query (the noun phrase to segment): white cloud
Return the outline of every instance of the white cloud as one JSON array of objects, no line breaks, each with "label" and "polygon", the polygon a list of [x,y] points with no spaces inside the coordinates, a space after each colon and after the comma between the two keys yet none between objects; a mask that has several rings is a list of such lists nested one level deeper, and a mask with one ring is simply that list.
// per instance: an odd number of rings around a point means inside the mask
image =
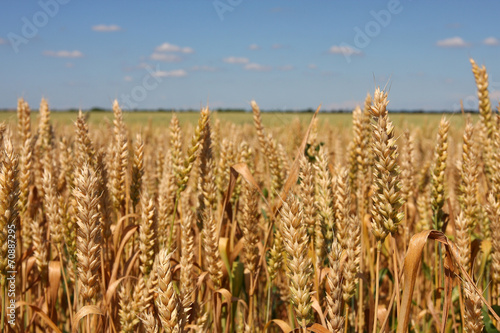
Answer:
[{"label": "white cloud", "polygon": [[173,52],[188,53],[192,53],[195,51],[190,47],[182,47],[172,44],[165,42],[157,47],[155,50],[155,51],[160,52]]},{"label": "white cloud", "polygon": [[247,63],[244,67],[245,70],[256,71],[267,71],[271,70],[271,67],[255,63]]},{"label": "white cloud", "polygon": [[172,54],[168,54],[156,52],[154,52],[151,56],[150,58],[153,60],[168,62],[178,62],[182,60],[178,55]]},{"label": "white cloud", "polygon": [[74,63],[68,62],[65,64],[66,69],[67,68],[73,68],[74,67]]},{"label": "white cloud", "polygon": [[286,48],[286,46],[282,44],[276,43],[277,44],[273,44],[272,47],[274,49],[281,49]]},{"label": "white cloud", "polygon": [[213,72],[217,71],[217,69],[216,67],[208,66],[194,66],[189,70],[194,71],[200,71]]},{"label": "white cloud", "polygon": [[2,44],[6,44],[7,42],[5,39],[1,38],[0,39],[0,46]]},{"label": "white cloud", "polygon": [[161,52],[178,52],[182,49],[180,47],[172,44],[167,43],[163,43],[155,49],[156,51]]},{"label": "white cloud", "polygon": [[129,82],[130,82],[134,79],[130,76],[125,76],[124,79],[124,81]]},{"label": "white cloud", "polygon": [[249,49],[252,50],[259,50],[260,48],[260,46],[256,44],[251,44],[250,46],[249,44]]},{"label": "white cloud", "polygon": [[353,48],[349,46],[343,45],[333,45],[329,50],[328,52],[332,54],[341,54],[346,56],[355,55],[361,55],[362,53],[360,50]]},{"label": "white cloud", "polygon": [[309,64],[307,67],[310,69],[316,69],[317,67],[317,65],[313,63]]},{"label": "white cloud", "polygon": [[483,44],[486,45],[493,46],[500,45],[500,41],[497,38],[493,37],[488,37],[483,40]]},{"label": "white cloud", "polygon": [[277,67],[278,70],[283,71],[290,71],[294,69],[295,68],[291,65],[285,65]]},{"label": "white cloud", "polygon": [[227,57],[222,60],[226,63],[235,64],[247,64],[249,63],[249,59],[248,58],[240,57]]},{"label": "white cloud", "polygon": [[67,58],[78,58],[83,57],[83,53],[82,52],[77,50],[71,51],[62,50],[60,51],[45,51],[44,50],[43,55],[52,57]]},{"label": "white cloud", "polygon": [[454,37],[453,37],[437,41],[436,44],[437,46],[442,47],[465,47],[469,46],[469,43],[465,42],[461,37],[456,36]]},{"label": "white cloud", "polygon": [[161,70],[156,71],[153,75],[156,77],[183,77],[187,76],[187,72],[185,70],[181,69],[176,69],[178,70],[166,71],[159,71]]},{"label": "white cloud", "polygon": [[102,24],[98,25],[92,26],[92,30],[98,32],[112,32],[121,31],[121,27],[117,25],[107,25]]}]

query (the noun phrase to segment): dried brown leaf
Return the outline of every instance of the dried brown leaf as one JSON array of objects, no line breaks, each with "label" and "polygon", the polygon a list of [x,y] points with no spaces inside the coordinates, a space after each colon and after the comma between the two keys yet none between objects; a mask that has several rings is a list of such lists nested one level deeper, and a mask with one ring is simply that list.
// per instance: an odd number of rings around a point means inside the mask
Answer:
[{"label": "dried brown leaf", "polygon": [[56,333],[62,333],[57,326],[42,309],[32,304],[29,304],[23,301],[18,300],[20,301],[16,301],[16,308],[17,308],[24,305],[30,307],[32,311],[33,311],[40,316],[47,325]]},{"label": "dried brown leaf", "polygon": [[76,313],[76,314],[73,320],[72,327],[72,333],[74,333],[78,332],[78,328],[80,320],[89,315],[93,314],[105,316],[101,309],[97,306],[93,305],[87,305],[83,307]]}]

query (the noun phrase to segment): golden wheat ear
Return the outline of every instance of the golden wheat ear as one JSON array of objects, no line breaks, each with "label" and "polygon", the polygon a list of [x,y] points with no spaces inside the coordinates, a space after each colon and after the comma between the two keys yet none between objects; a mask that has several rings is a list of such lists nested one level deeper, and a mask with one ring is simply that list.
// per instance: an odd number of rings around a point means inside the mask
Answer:
[{"label": "golden wheat ear", "polygon": [[114,126],[114,138],[111,144],[112,154],[110,173],[110,191],[112,200],[116,211],[122,216],[126,214],[127,198],[126,188],[128,173],[129,154],[127,133],[123,117],[122,111],[116,99],[113,104],[113,108],[114,118],[113,122]]},{"label": "golden wheat ear", "polygon": [[165,332],[182,332],[184,323],[183,322],[183,310],[182,305],[175,290],[173,283],[173,275],[172,268],[170,263],[173,252],[168,252],[168,249],[163,249],[158,254],[157,276],[158,278],[158,297],[156,300],[156,307],[160,320],[162,326]]},{"label": "golden wheat ear", "polygon": [[441,120],[437,136],[437,141],[434,154],[434,161],[431,173],[431,205],[433,213],[433,227],[437,230],[442,230],[445,224],[446,216],[443,209],[446,198],[445,197],[445,176],[448,154],[448,133],[450,124],[448,120],[443,117]]},{"label": "golden wheat ear", "polygon": [[143,179],[145,171],[144,152],[144,142],[141,135],[137,133],[136,138],[134,145],[131,180],[130,189],[130,198],[134,212],[136,206],[139,202],[143,185]]},{"label": "golden wheat ear", "polygon": [[288,196],[281,209],[283,239],[287,256],[287,270],[290,281],[290,303],[293,305],[298,323],[304,329],[312,321],[312,283],[310,278],[313,273],[313,268],[312,263],[308,255],[308,242],[307,229],[304,223],[303,216],[303,209],[299,200],[294,193],[290,193]]},{"label": "golden wheat ear", "polygon": [[157,217],[155,205],[153,198],[147,193],[144,193],[141,199],[141,214],[139,234],[139,250],[140,270],[146,280],[153,268],[154,255],[157,248],[156,228],[157,224]]},{"label": "golden wheat ear", "polygon": [[330,265],[330,271],[327,276],[326,283],[327,288],[326,299],[326,315],[328,319],[327,324],[330,331],[339,333],[343,332],[344,327],[344,317],[342,313],[342,306],[343,302],[342,291],[342,277],[339,273],[341,265],[340,265],[342,250],[335,237],[332,242],[331,250],[329,253],[328,257]]},{"label": "golden wheat ear", "polygon": [[195,160],[198,156],[199,151],[202,144],[203,136],[206,126],[209,120],[209,115],[210,113],[208,107],[201,109],[200,113],[200,117],[191,140],[191,145],[188,149],[187,154],[182,167],[176,175],[178,188],[178,191],[182,192],[186,188],[190,173],[194,165]]},{"label": "golden wheat ear", "polygon": [[8,239],[13,239],[9,236],[9,230],[16,230],[17,226],[17,222],[18,211],[17,206],[19,193],[17,176],[18,172],[18,158],[14,151],[9,132],[8,131],[2,145],[0,164],[0,277],[3,286],[5,286],[6,270],[11,271],[15,269],[11,266],[7,270],[9,263],[9,243]]},{"label": "golden wheat ear", "polygon": [[77,258],[78,278],[80,295],[84,303],[95,304],[98,295],[100,291],[99,272],[101,261],[100,252],[102,248],[101,221],[101,215],[99,209],[98,179],[95,173],[89,165],[85,164],[80,168],[75,181],[74,195],[77,209],[76,213],[77,227]]},{"label": "golden wheat ear", "polygon": [[334,213],[332,205],[332,178],[329,171],[328,150],[321,146],[318,155],[318,161],[314,166],[316,174],[315,180],[316,186],[316,200],[315,204],[318,211],[318,216],[314,223],[314,246],[319,263],[323,260],[325,251],[325,240],[333,240],[334,220]]},{"label": "golden wheat ear", "polygon": [[495,127],[494,123],[493,114],[490,101],[488,88],[489,84],[488,79],[488,75],[486,69],[484,65],[480,67],[477,64],[471,57],[470,60],[477,88],[477,92],[479,103],[479,112],[481,121],[485,127],[487,132],[487,137],[490,138],[492,137],[494,128]]},{"label": "golden wheat ear", "polygon": [[[399,211],[402,203],[400,195],[401,184],[399,176],[400,172],[397,160],[398,154],[394,132],[394,127],[388,117],[387,104],[388,106],[387,93],[378,89],[375,91],[373,104],[371,108],[372,116],[374,120],[372,134],[373,138],[372,149],[374,153],[375,162],[374,169],[374,183],[373,187],[374,191],[372,210],[372,231],[379,245],[384,241],[388,234],[397,232],[398,227],[403,219],[403,213]],[[386,212],[386,207],[390,209]]]}]

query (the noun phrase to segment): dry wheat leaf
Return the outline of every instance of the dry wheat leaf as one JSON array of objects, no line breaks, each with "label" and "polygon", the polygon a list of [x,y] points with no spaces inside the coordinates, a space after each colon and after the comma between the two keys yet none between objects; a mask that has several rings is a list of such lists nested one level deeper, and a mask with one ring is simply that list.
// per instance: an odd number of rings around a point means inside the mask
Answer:
[{"label": "dry wheat leaf", "polygon": [[261,197],[269,208],[271,208],[263,193],[258,184],[255,180],[253,176],[246,163],[238,163],[230,167],[232,168],[237,172],[250,184],[258,191]]},{"label": "dry wheat leaf", "polygon": [[[429,238],[440,242],[445,245],[445,249],[447,253],[446,260],[451,262],[452,258],[451,249],[447,238],[442,232],[433,230],[426,230],[415,235],[411,238],[405,258],[403,267],[404,275],[403,294],[401,304],[401,313],[398,314],[398,325],[397,332],[400,333],[406,332],[410,315],[412,298],[419,266],[422,258],[423,249]],[[451,293],[446,292],[445,297],[445,302],[443,312],[443,319],[441,325],[442,332],[444,329],[443,325],[446,325],[446,320],[448,312],[447,308],[451,303],[447,299],[448,295],[451,299]],[[448,285],[449,283],[451,286],[450,275],[446,273],[445,284],[445,291],[449,290]],[[452,261],[448,266],[453,265]]]},{"label": "dry wheat leaf", "polygon": [[[415,235],[411,238],[405,259],[403,268],[405,280],[404,279],[403,294],[401,304],[401,313],[398,314],[398,325],[397,332],[402,333],[406,332],[408,325],[411,308],[411,302],[419,266],[422,258],[423,249],[428,239],[432,239],[443,244],[446,252],[445,260],[444,264],[445,282],[444,290],[445,294],[443,308],[443,313],[441,321],[441,331],[444,332],[446,321],[451,303],[452,280],[456,275],[453,270],[455,265],[456,259],[454,246],[442,232],[433,230],[426,230]],[[496,320],[500,320],[499,318],[485,299],[481,292],[477,288],[468,274],[461,265],[457,265],[463,276],[473,287],[476,293],[480,296],[482,301],[492,313]]]},{"label": "dry wheat leaf", "polygon": [[125,233],[121,242],[113,264],[112,273],[109,283],[111,284],[112,283],[116,280],[120,263],[122,253],[127,242],[132,236],[138,228],[138,226],[134,225],[132,225],[125,228],[123,232]]},{"label": "dry wheat leaf", "polygon": [[46,313],[42,311],[39,307],[35,306],[36,305],[29,304],[23,301],[16,301],[16,308],[17,308],[24,305],[30,307],[36,314],[40,316],[47,325],[56,333],[62,333],[54,322],[50,319]]},{"label": "dry wheat leaf", "polygon": [[61,278],[61,261],[50,261],[48,268],[48,277],[49,281],[48,292],[48,302],[49,312],[53,318],[53,313],[57,300],[58,291],[60,286]]},{"label": "dry wheat leaf", "polygon": [[283,332],[288,333],[292,331],[292,329],[289,324],[282,320],[278,319],[273,319],[266,324],[264,328],[264,331],[266,331],[271,324],[274,323],[280,327]]},{"label": "dry wheat leaf", "polygon": [[319,302],[315,296],[312,296],[312,308],[315,310],[319,317],[322,325],[325,326],[326,326],[325,316],[322,310],[321,306]]},{"label": "dry wheat leaf", "polygon": [[72,333],[74,333],[78,332],[78,325],[80,321],[80,320],[89,315],[93,314],[105,316],[101,309],[97,306],[93,305],[87,305],[80,308],[80,309],[76,314],[72,324]]},{"label": "dry wheat leaf", "polygon": [[227,190],[224,195],[223,202],[223,209],[220,214],[217,229],[217,233],[218,237],[220,236],[220,232],[222,225],[224,217],[224,211],[227,214],[229,221],[232,221],[232,213],[233,215],[230,199],[236,185],[236,181],[238,177],[238,173],[235,169],[231,167],[230,170],[230,177],[228,186]]},{"label": "dry wheat leaf", "polygon": [[329,333],[330,331],[325,327],[319,324],[316,323],[307,328],[307,330],[312,332],[319,333]]},{"label": "dry wheat leaf", "polygon": [[126,278],[131,278],[128,276],[124,276],[120,278],[109,284],[107,289],[106,292],[104,300],[106,304],[110,304],[112,298],[116,292],[117,289],[121,281],[125,279]]}]

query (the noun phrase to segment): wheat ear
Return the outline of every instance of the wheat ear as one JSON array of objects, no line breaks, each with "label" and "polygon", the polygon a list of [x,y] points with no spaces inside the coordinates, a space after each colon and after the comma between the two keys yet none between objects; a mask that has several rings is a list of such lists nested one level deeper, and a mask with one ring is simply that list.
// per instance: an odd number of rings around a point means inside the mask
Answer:
[{"label": "wheat ear", "polygon": [[167,249],[162,249],[158,254],[157,277],[158,275],[158,297],[155,302],[158,313],[163,329],[168,333],[179,332],[183,332],[183,321],[182,317],[183,311],[182,307],[175,290],[173,283],[173,274],[171,264],[170,262],[173,252],[168,252]]},{"label": "wheat ear", "polygon": [[431,173],[431,205],[433,213],[433,225],[436,230],[441,230],[444,224],[444,220],[446,216],[443,210],[443,208],[445,201],[445,173],[448,154],[448,139],[449,121],[443,117],[441,120],[437,136],[437,141],[434,154],[434,162]]},{"label": "wheat ear", "polygon": [[332,179],[329,171],[328,158],[328,150],[321,146],[317,157],[318,161],[314,166],[316,173],[316,206],[318,213],[318,217],[315,221],[314,232],[314,245],[317,258],[323,258],[325,250],[325,237],[324,233],[328,233],[332,234],[334,229],[334,212],[332,206]]},{"label": "wheat ear", "polygon": [[487,137],[491,138],[493,131],[494,125],[493,118],[493,114],[490,101],[488,89],[488,75],[485,66],[479,67],[474,60],[475,59],[470,58],[470,62],[472,66],[472,69],[477,87],[477,92],[479,103],[479,110],[481,122],[482,122],[486,129]]},{"label": "wheat ear", "polygon": [[139,249],[140,253],[139,257],[140,261],[140,269],[145,279],[147,279],[153,267],[154,255],[156,248],[156,223],[157,217],[154,199],[148,193],[144,193],[141,199],[141,215],[139,235]]},{"label": "wheat ear", "polygon": [[338,333],[343,332],[344,327],[344,317],[342,314],[342,281],[340,271],[340,264],[342,249],[335,237],[332,242],[331,250],[328,256],[330,267],[330,271],[327,276],[326,283],[327,287],[326,302],[326,314],[328,319],[327,324],[328,328],[331,332]]},{"label": "wheat ear", "polygon": [[304,222],[307,227],[307,231],[309,236],[309,241],[313,241],[314,237],[316,216],[315,197],[315,185],[314,181],[315,177],[313,165],[310,163],[305,155],[300,157],[300,166],[299,177],[301,181],[299,189],[303,207],[304,211]]},{"label": "wheat ear", "polygon": [[2,157],[0,165],[0,283],[4,286],[6,275],[6,270],[15,270],[14,265],[9,266],[8,258],[9,242],[7,241],[8,235],[12,233],[10,230],[16,230],[16,223],[18,214],[17,205],[19,193],[17,175],[18,169],[18,160],[8,135],[3,141],[3,148],[1,153]]},{"label": "wheat ear", "polygon": [[114,122],[114,140],[112,146],[113,149],[112,164],[110,175],[111,184],[110,184],[113,203],[116,210],[121,214],[125,214],[126,198],[126,187],[127,179],[126,181],[128,166],[128,141],[122,111],[116,99],[113,103]]},{"label": "wheat ear", "polygon": [[193,305],[193,296],[196,287],[195,258],[195,248],[193,227],[194,221],[194,217],[193,213],[189,212],[181,219],[181,244],[180,275],[180,289],[184,311],[186,315],[186,321],[190,320],[189,313]]},{"label": "wheat ear", "polygon": [[205,253],[205,257],[206,269],[209,273],[210,278],[214,286],[216,290],[221,286],[222,274],[222,262],[219,251],[219,238],[217,232],[217,224],[211,210],[206,210],[204,215],[202,235],[203,247]]},{"label": "wheat ear", "polygon": [[374,120],[373,127],[373,151],[375,156],[374,175],[374,190],[372,210],[372,227],[373,233],[380,246],[389,233],[395,233],[404,216],[399,210],[402,204],[402,200],[400,194],[401,185],[399,177],[400,172],[397,163],[397,147],[395,143],[394,128],[388,117],[387,106],[388,102],[387,97],[387,93],[377,89],[375,92],[373,105],[371,109]]},{"label": "wheat ear", "polygon": [[335,183],[334,194],[335,220],[335,235],[343,250],[347,248],[348,236],[349,230],[348,221],[351,209],[351,195],[349,183],[349,171],[345,168],[339,168]]},{"label": "wheat ear", "polygon": [[134,146],[134,152],[132,168],[132,172],[130,188],[130,197],[134,210],[139,201],[142,187],[143,183],[143,178],[145,170],[144,161],[144,142],[141,135],[137,134]]},{"label": "wheat ear", "polygon": [[99,272],[101,260],[100,255],[100,251],[102,246],[101,229],[101,216],[99,210],[98,178],[93,170],[86,164],[80,168],[76,178],[74,193],[77,211],[76,217],[77,223],[77,246],[78,274],[80,295],[85,303],[95,301],[100,290],[99,283]]},{"label": "wheat ear", "polygon": [[200,113],[200,117],[191,140],[191,145],[188,149],[187,153],[187,157],[185,158],[183,166],[180,171],[176,174],[177,180],[178,191],[182,192],[186,188],[190,173],[195,161],[198,156],[199,149],[202,143],[203,135],[206,126],[209,120],[209,115],[210,113],[208,107],[206,107],[201,109]]},{"label": "wheat ear", "polygon": [[476,292],[473,287],[468,281],[464,281],[463,285],[465,297],[465,309],[464,314],[465,332],[470,333],[478,333],[483,332],[484,323],[482,314],[481,310],[482,306],[482,301],[480,297]]},{"label": "wheat ear", "polygon": [[307,252],[308,244],[307,230],[303,218],[303,210],[297,197],[292,192],[283,204],[281,211],[282,221],[282,228],[283,238],[287,255],[288,275],[290,279],[290,301],[294,307],[297,320],[303,331],[312,319],[312,314],[311,310],[312,304],[312,285],[310,278],[312,271],[312,264]]}]

